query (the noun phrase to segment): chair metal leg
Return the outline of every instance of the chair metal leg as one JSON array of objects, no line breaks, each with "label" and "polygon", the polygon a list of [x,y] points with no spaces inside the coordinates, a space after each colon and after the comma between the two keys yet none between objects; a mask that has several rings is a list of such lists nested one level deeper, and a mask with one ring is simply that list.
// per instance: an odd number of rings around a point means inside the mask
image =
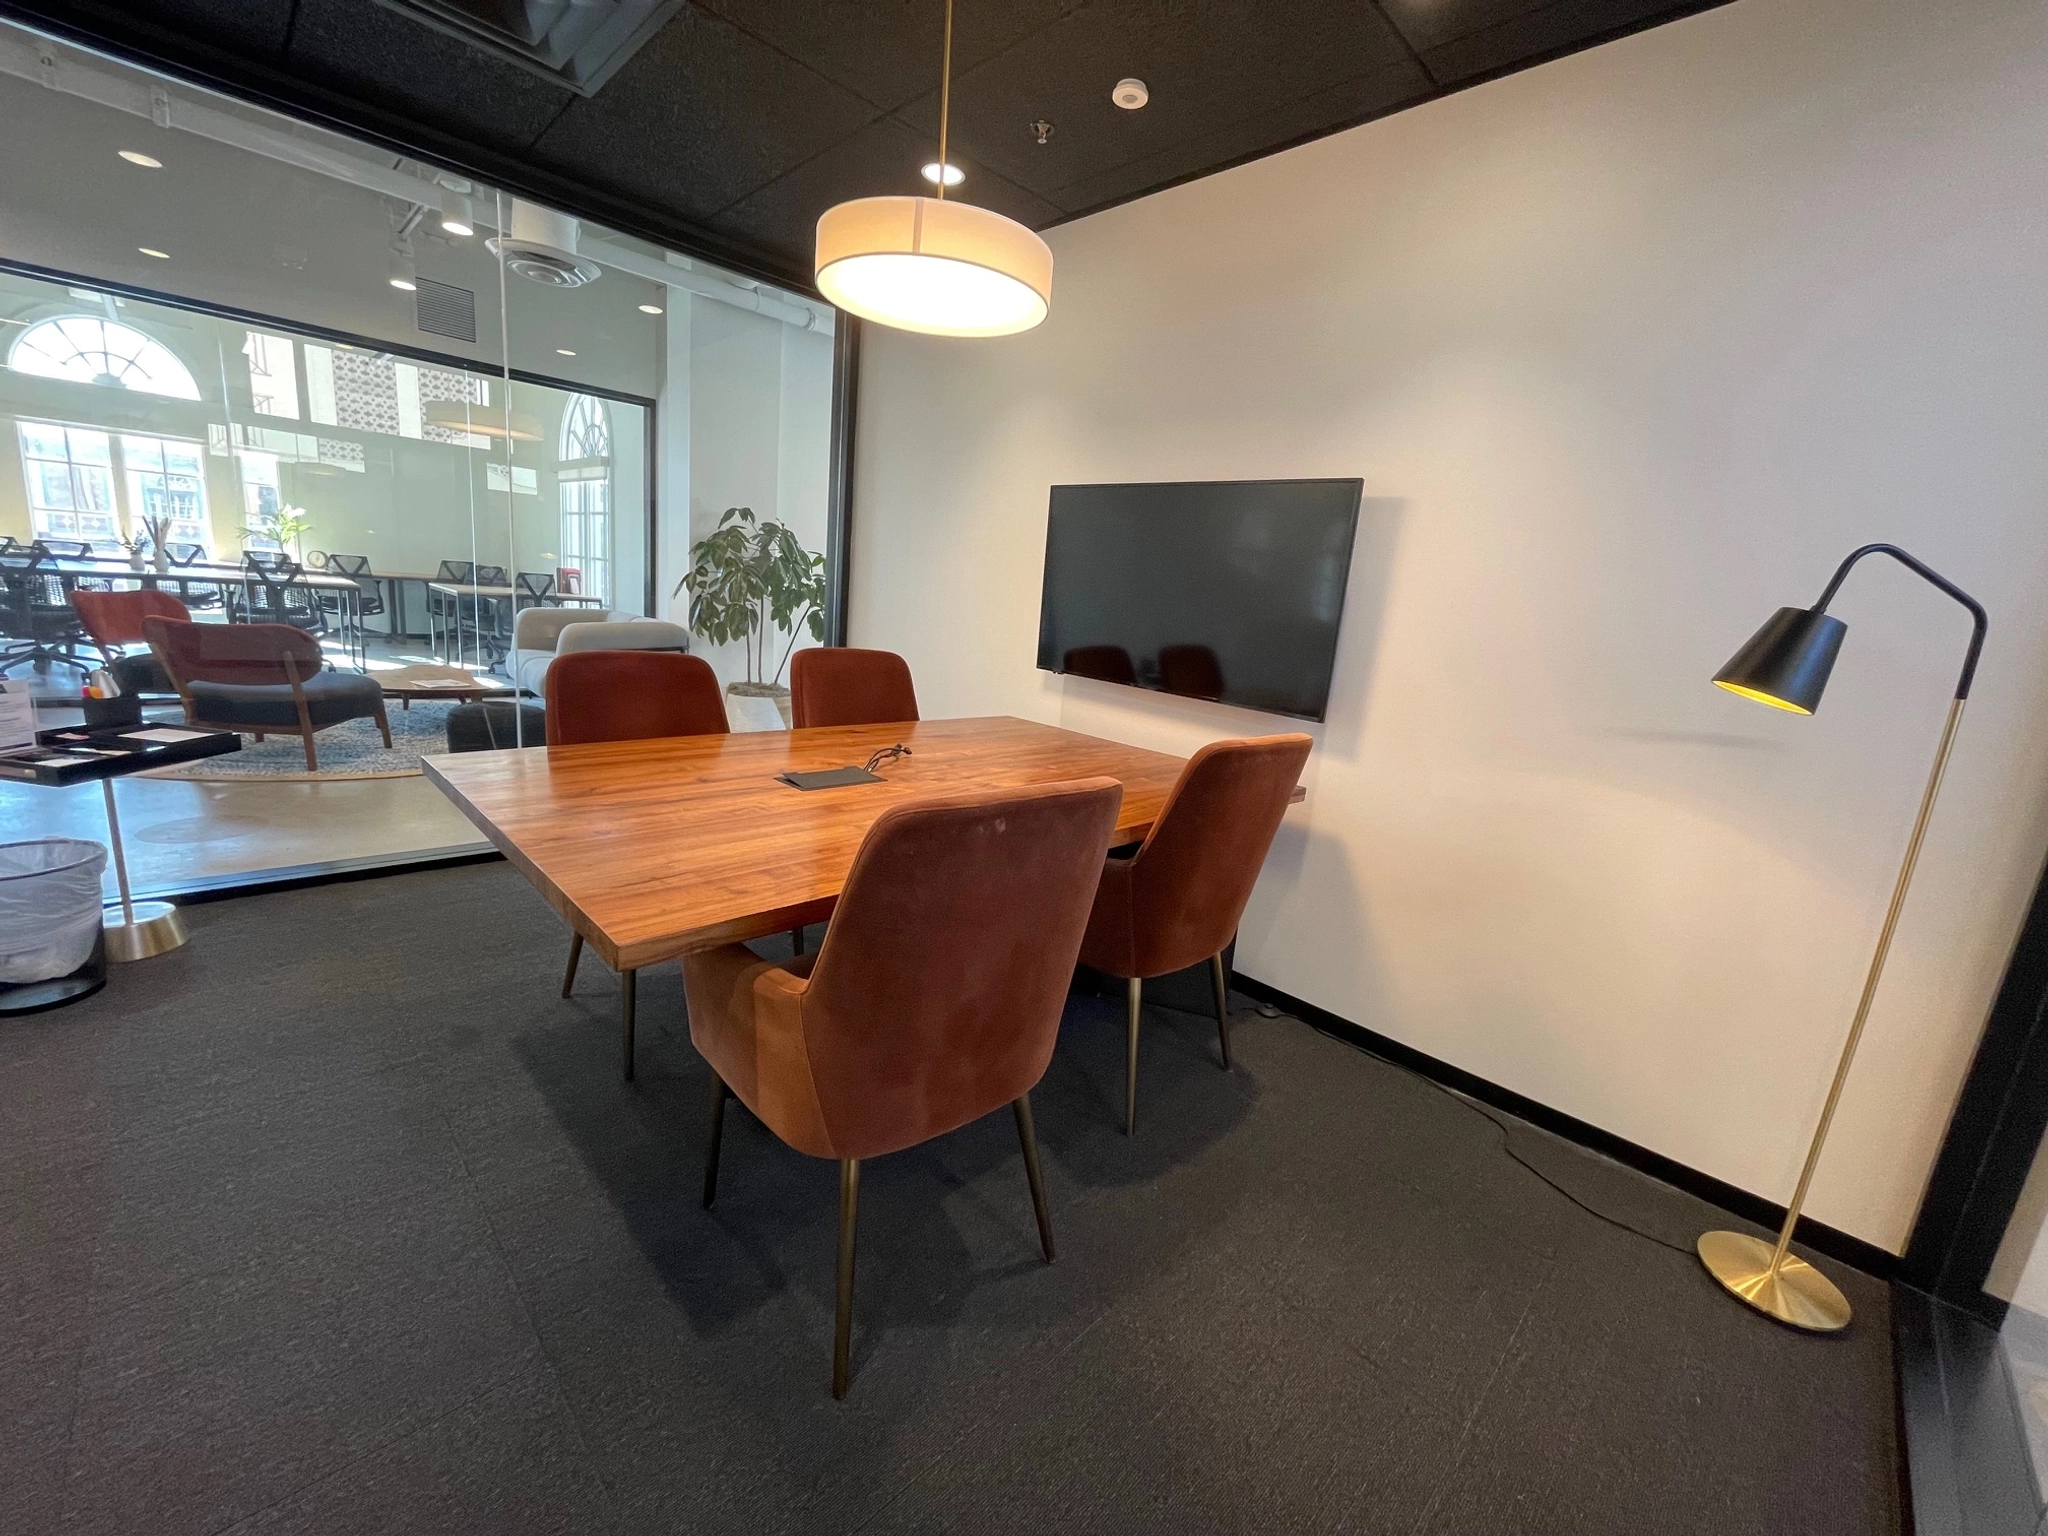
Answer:
[{"label": "chair metal leg", "polygon": [[1142,981],[1134,976],[1128,980],[1128,1019],[1126,1135],[1134,1135],[1142,994]]},{"label": "chair metal leg", "polygon": [[1223,955],[1220,951],[1211,957],[1211,966],[1223,1070],[1229,1071],[1231,1067],[1227,978],[1224,967]]},{"label": "chair metal leg", "polygon": [[711,1116],[709,1140],[702,1195],[702,1205],[708,1211],[715,1201],[721,1144],[722,1125],[726,1100],[730,1093],[727,1087],[714,1069],[711,1073]]},{"label": "chair metal leg", "polygon": [[805,930],[800,926],[789,930],[792,946],[793,956],[802,956],[805,952]]},{"label": "chair metal leg", "polygon": [[850,1343],[852,1298],[855,1266],[859,1171],[859,1159],[841,1159],[840,1164],[840,1198],[836,1309],[833,1372],[833,1397],[843,1400],[848,1389],[850,1377]]},{"label": "chair metal leg", "polygon": [[572,932],[572,941],[560,996],[567,998],[571,996],[584,943],[583,936],[578,932]]},{"label": "chair metal leg", "polygon": [[637,970],[627,969],[620,972],[622,1015],[623,1075],[627,1082],[634,1080],[635,1042],[635,1018]]},{"label": "chair metal leg", "polygon": [[1041,1168],[1028,1093],[1012,1102],[1043,1252],[1046,1262],[1051,1263],[1055,1257],[1054,1243],[1043,1186]]}]

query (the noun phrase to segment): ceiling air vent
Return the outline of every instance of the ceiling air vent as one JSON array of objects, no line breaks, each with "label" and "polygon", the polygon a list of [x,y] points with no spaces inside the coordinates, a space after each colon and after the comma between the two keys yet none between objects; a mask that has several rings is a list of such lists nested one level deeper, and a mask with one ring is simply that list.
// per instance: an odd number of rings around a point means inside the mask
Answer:
[{"label": "ceiling air vent", "polygon": [[476,340],[476,315],[474,293],[468,289],[419,278],[415,292],[417,328],[421,331],[472,343]]},{"label": "ceiling air vent", "polygon": [[684,0],[378,0],[383,6],[515,63],[586,96],[593,95],[638,48],[683,7]]}]

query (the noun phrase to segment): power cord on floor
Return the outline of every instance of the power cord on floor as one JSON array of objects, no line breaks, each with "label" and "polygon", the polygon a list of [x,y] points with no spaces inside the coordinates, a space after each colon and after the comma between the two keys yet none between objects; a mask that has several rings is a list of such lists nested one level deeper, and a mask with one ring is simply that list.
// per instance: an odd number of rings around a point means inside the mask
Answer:
[{"label": "power cord on floor", "polygon": [[[1694,1251],[1690,1245],[1678,1243],[1645,1230],[1595,1207],[1521,1155],[1512,1144],[1510,1125],[1479,1102],[1406,1065],[1369,1050],[1355,1042],[1332,1035],[1335,1039],[1412,1078],[1491,1124],[1500,1136],[1500,1150],[1511,1160],[1580,1210],[1606,1224],[1672,1251],[1692,1256]],[[1280,1009],[1262,1001],[1255,1005],[1261,1017],[1273,1018],[1283,1016]]]}]

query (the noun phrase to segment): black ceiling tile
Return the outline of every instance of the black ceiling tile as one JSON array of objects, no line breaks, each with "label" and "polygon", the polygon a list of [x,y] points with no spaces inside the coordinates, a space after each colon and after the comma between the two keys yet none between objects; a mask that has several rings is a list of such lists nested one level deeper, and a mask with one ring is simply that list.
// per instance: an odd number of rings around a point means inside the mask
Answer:
[{"label": "black ceiling tile", "polygon": [[152,25],[218,45],[272,55],[283,50],[293,8],[292,0],[159,0],[144,7]]},{"label": "black ceiling tile", "polygon": [[877,116],[869,104],[722,20],[685,8],[592,98],[576,98],[533,147],[538,160],[694,219],[704,217],[767,184],[860,130]]},{"label": "black ceiling tile", "polygon": [[1072,213],[1087,211],[1242,161],[1345,124],[1387,113],[1429,94],[1429,87],[1414,67],[1402,65],[1365,80],[1350,81],[1136,161],[1082,179],[1059,190],[1059,201]]},{"label": "black ceiling tile", "polygon": [[1674,5],[1671,0],[1556,0],[1539,8],[1523,8],[1492,23],[1421,50],[1423,59],[1435,77],[1447,85],[1499,72],[1619,33],[1707,8],[1697,1]]},{"label": "black ceiling tile", "polygon": [[367,0],[301,0],[287,59],[290,68],[329,89],[340,91],[380,109],[501,153],[525,148],[574,93],[456,39]]},{"label": "black ceiling tile", "polygon": [[[943,0],[693,0],[699,8],[721,16],[883,110],[893,110],[936,87],[940,74],[943,33]],[[1075,9],[1083,0],[1011,0],[1002,4],[966,4],[956,10],[952,60],[956,74],[990,59]]]},{"label": "black ceiling tile", "polygon": [[[900,124],[886,120],[876,123],[718,215],[713,223],[724,232],[765,244],[808,265],[811,259],[816,221],[827,208],[844,199],[932,191],[917,172],[930,153],[928,141]],[[964,158],[958,160],[969,179],[951,194],[1037,228],[1053,221],[1062,210]]]},{"label": "black ceiling tile", "polygon": [[[1403,72],[1424,81],[1410,51],[1376,9],[1353,0],[1305,0],[1281,7],[1266,0],[1106,0],[1073,13],[994,60],[954,78],[953,121],[961,149],[1048,200],[1060,200],[1062,189],[1350,82]],[[1152,98],[1143,109],[1128,112],[1111,101],[1111,89],[1125,75],[1144,80]],[[918,129],[936,131],[936,92],[915,101],[900,115]],[[1038,145],[1029,125],[1040,118],[1054,124],[1050,143]]]},{"label": "black ceiling tile", "polygon": [[1374,0],[1377,5],[1418,52],[1433,48],[1556,4],[1558,0]]}]

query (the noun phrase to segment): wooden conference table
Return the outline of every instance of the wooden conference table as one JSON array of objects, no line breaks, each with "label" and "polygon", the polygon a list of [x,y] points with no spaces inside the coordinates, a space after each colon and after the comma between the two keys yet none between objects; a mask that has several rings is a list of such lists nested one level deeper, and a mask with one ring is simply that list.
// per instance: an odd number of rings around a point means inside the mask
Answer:
[{"label": "wooden conference table", "polygon": [[[1117,779],[1124,791],[1112,845],[1143,839],[1184,765],[1179,758],[1014,718],[993,717],[506,750],[424,758],[423,770],[621,977],[625,1076],[632,1078],[636,970],[696,950],[780,932],[828,918],[862,839],[883,809],[919,798],[956,791],[1019,787],[1101,775]],[[801,792],[776,780],[780,772],[862,765],[875,750],[902,742],[913,752],[880,768],[885,783]]]}]

